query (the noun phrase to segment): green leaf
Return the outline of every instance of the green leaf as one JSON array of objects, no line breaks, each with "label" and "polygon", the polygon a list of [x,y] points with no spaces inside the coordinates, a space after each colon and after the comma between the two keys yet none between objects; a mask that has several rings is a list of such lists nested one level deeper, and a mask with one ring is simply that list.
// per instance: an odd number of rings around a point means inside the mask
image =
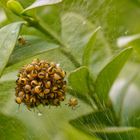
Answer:
[{"label": "green leaf", "polygon": [[93,127],[95,126],[100,128],[102,125],[102,127],[107,125],[110,126],[114,125],[113,117],[110,111],[108,110],[104,110],[106,111],[99,111],[87,114],[79,117],[75,119],[70,121],[70,123],[76,127],[80,127],[79,128],[82,126],[83,127],[88,127],[86,126]]},{"label": "green leaf", "polygon": [[82,64],[86,66],[89,66],[90,62],[90,59],[93,54],[93,48],[95,43],[96,37],[96,35],[98,31],[100,28],[99,26],[97,29],[96,28],[89,40],[85,47],[82,60]]},{"label": "green leaf", "polygon": [[[69,87],[68,86],[67,91],[70,95],[77,97],[75,98],[78,98],[88,105],[89,105],[94,108],[97,108],[93,102],[92,103],[88,95],[88,94],[83,95],[83,94],[80,93]],[[1,82],[1,81],[0,80],[0,82]]]},{"label": "green leaf", "polygon": [[[40,16],[40,20],[41,18],[43,22],[45,24],[47,24],[47,26],[48,26],[59,35],[61,34],[61,6],[57,5],[54,5],[50,7],[47,7],[47,11],[46,11],[46,7],[39,9],[38,8],[38,13],[37,11],[39,18]],[[46,12],[44,12],[45,9]]]},{"label": "green leaf", "polygon": [[132,84],[128,89],[123,102],[121,114],[121,124],[124,125],[130,126],[131,124],[131,126],[140,127],[140,95],[138,87],[136,85]]},{"label": "green leaf", "polygon": [[7,4],[7,8],[11,10],[15,15],[20,16],[20,15],[24,8],[23,7],[18,1],[14,0],[8,0]]},{"label": "green leaf", "polygon": [[87,67],[85,66],[83,66],[79,68],[70,73],[68,77],[69,84],[72,89],[73,90],[69,90],[70,93],[74,95],[75,92],[77,96],[82,99],[86,102],[88,103],[90,101],[88,101],[90,93],[89,90],[89,84],[88,86],[89,82],[89,72]]},{"label": "green leaf", "polygon": [[140,137],[139,132],[140,134],[140,132],[137,128],[133,127],[127,127],[123,126],[119,127],[117,126],[113,126],[115,127],[110,127],[102,128],[99,130],[95,131],[96,135],[104,140],[104,139],[111,140],[138,140]]},{"label": "green leaf", "polygon": [[95,92],[96,92],[98,96],[101,101],[105,101],[105,103],[108,99],[108,95],[111,87],[113,83],[117,77],[119,73],[130,56],[130,55],[132,52],[132,48],[128,48],[124,50],[119,53],[111,62],[107,64],[99,74],[96,80],[95,85]]},{"label": "green leaf", "polygon": [[50,51],[46,51],[45,53],[45,51],[40,54],[27,58],[23,59],[22,60],[18,62],[19,61],[15,58],[14,57],[15,62],[17,61],[18,63],[14,63],[14,61],[10,62],[9,60],[9,66],[5,69],[3,74],[0,80],[0,82],[8,81],[12,81],[17,79],[17,74],[19,69],[25,65],[26,65],[32,62],[32,60],[37,58],[49,61],[50,62],[54,62],[60,64],[61,67],[68,73],[74,70],[75,68],[72,62],[64,55],[63,55],[59,49],[60,48],[55,48],[57,49],[50,49]]},{"label": "green leaf", "polygon": [[0,112],[3,106],[4,106],[7,101],[8,103],[8,100],[11,96],[11,92],[12,94],[15,86],[15,82],[11,81],[13,82],[9,82],[5,81],[7,82],[3,81],[5,82],[0,82],[0,107],[1,105]]},{"label": "green leaf", "polygon": [[93,99],[93,90],[91,86],[93,82],[90,76],[90,74],[88,68],[86,66],[82,66],[77,69],[71,72],[68,77],[68,80],[70,88],[68,88],[68,91],[71,95],[76,96],[80,99],[84,101],[86,103],[90,105],[91,107],[96,108],[96,106],[94,102],[94,101],[91,100],[92,97]]},{"label": "green leaf", "polygon": [[86,45],[90,37],[93,33],[94,30],[96,29],[93,24],[86,19],[86,18],[79,14],[73,12],[69,12],[62,15],[61,21],[62,25],[62,31],[61,35],[64,42],[65,42],[70,45],[69,49],[79,62],[82,62],[81,58],[82,58],[84,46]]},{"label": "green leaf", "polygon": [[[112,102],[114,110],[116,113],[118,119],[120,123],[120,125],[127,126],[131,126],[140,127],[140,123],[139,119],[140,113],[140,96],[138,87],[133,83],[131,82],[133,81],[137,78],[138,78],[139,69],[136,70],[134,74],[132,72],[131,77],[130,75],[128,80],[128,78],[124,80],[120,80],[118,81],[114,84],[112,89],[110,93],[110,98]],[[132,68],[132,65],[131,66]],[[133,71],[134,73],[134,70]]]},{"label": "green leaf", "polygon": [[23,36],[23,37],[26,42],[26,44],[22,46],[22,45],[17,44],[17,45],[14,50],[10,57],[8,64],[9,65],[11,65],[20,61],[23,61],[25,59],[38,55],[42,53],[44,53],[53,49],[55,49],[59,47],[58,45],[49,43],[46,41],[41,39],[41,38],[34,36]]},{"label": "green leaf", "polygon": [[118,46],[121,47],[126,47],[130,46],[133,47],[140,55],[140,44],[139,46],[140,42],[140,34],[135,34],[135,35],[123,37],[120,37],[117,42]]},{"label": "green leaf", "polygon": [[87,67],[83,66],[79,68],[70,73],[68,78],[70,86],[76,91],[80,93],[85,95],[89,92],[88,85],[89,72]]},{"label": "green leaf", "polygon": [[[23,103],[22,105],[21,103],[20,108],[18,104],[16,104],[14,100],[15,98],[14,92],[15,82],[9,82],[8,81],[8,85],[5,81],[2,86],[1,84],[0,91],[1,92],[0,95],[1,97],[1,94],[5,94],[6,102],[5,100],[4,105],[0,104],[1,106],[0,111],[1,111],[8,116],[13,116],[14,118],[18,118],[26,127],[28,134],[26,139],[41,140],[51,140],[55,139],[57,136],[61,136],[59,131],[61,128],[62,132],[62,136],[61,140],[66,140],[68,136],[69,138],[71,135],[72,134],[68,134],[66,131],[62,131],[66,128],[68,128],[68,120],[78,115],[83,114],[83,107],[84,109],[84,113],[86,113],[90,111],[91,109],[90,107],[86,105],[79,101],[80,107],[75,110],[78,111],[77,114],[75,114],[76,112],[70,108],[65,105],[66,102],[65,102],[60,105],[62,106],[57,108],[55,107],[51,107],[49,110],[49,107],[39,106],[37,110],[37,108],[32,109],[32,111],[29,111]],[[54,125],[52,125],[53,122],[57,122],[57,124],[55,127],[55,134],[53,133],[54,131]],[[7,86],[9,88],[10,88],[7,92],[6,90]],[[16,133],[19,131],[15,131],[16,134],[17,135],[19,134],[20,136],[20,133]],[[42,116],[38,116],[41,112]],[[67,136],[63,138],[64,135],[66,135]],[[51,119],[53,121],[50,121],[50,117]],[[62,116],[64,116],[63,120],[62,117]],[[26,133],[23,130],[24,134]],[[74,133],[74,129],[72,132]],[[79,134],[78,132],[77,136]],[[73,113],[73,117],[72,115]]]},{"label": "green leaf", "polygon": [[129,140],[134,139],[132,140],[136,140],[139,138],[135,135],[139,134],[139,130],[134,127],[118,127],[114,125],[114,120],[113,122],[112,116],[110,111],[105,111],[101,112],[96,112],[92,113],[82,116],[70,121],[70,125],[71,123],[72,125],[85,133],[92,135],[95,135],[103,139],[112,140]]},{"label": "green leaf", "polygon": [[117,43],[119,47],[122,47],[130,45],[130,43],[134,42],[135,41],[140,40],[140,34],[135,34],[137,35],[127,36],[126,36],[118,38]]},{"label": "green leaf", "polygon": [[69,125],[65,127],[68,129],[63,128],[65,129],[61,131],[65,132],[64,133],[65,139],[68,140],[80,140],[78,139],[87,140],[102,140],[98,138],[97,137],[92,135],[93,136],[87,135],[84,133],[80,131],[77,130],[79,129],[76,129],[73,127]]},{"label": "green leaf", "polygon": [[[0,83],[11,81],[16,81],[18,73],[18,71],[13,71],[15,72],[10,72],[2,75],[0,79]],[[6,88],[5,90],[7,90]]]},{"label": "green leaf", "polygon": [[139,71],[137,72],[136,72],[127,78],[125,79],[120,79],[116,81],[111,89],[110,94],[109,94],[114,110],[116,114],[116,118],[120,121],[121,120],[121,116],[123,105],[125,98],[126,97],[128,92],[132,92],[132,93],[136,90],[133,90],[132,82],[135,80],[138,75]]},{"label": "green leaf", "polygon": [[36,0],[35,2],[24,10],[24,12],[28,10],[29,10],[43,6],[51,5],[56,4],[62,2],[62,0]]},{"label": "green leaf", "polygon": [[24,23],[22,22],[17,22],[13,23],[3,27],[3,28],[0,29],[0,77],[6,65],[13,50],[15,46],[17,38],[18,37],[21,26]]},{"label": "green leaf", "polygon": [[27,133],[26,128],[23,124],[22,122],[17,119],[13,117],[7,116],[1,113],[0,114],[0,136],[1,140],[8,140],[9,138],[12,139],[17,140],[22,139],[28,139],[29,137],[27,138]]}]

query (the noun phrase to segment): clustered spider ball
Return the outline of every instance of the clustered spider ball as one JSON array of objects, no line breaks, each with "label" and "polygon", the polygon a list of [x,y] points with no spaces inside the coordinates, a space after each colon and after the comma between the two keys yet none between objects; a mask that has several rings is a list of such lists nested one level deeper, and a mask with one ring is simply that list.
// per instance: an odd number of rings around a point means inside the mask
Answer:
[{"label": "clustered spider ball", "polygon": [[65,75],[66,75],[65,71],[64,71],[56,64],[52,62],[51,63],[44,60],[35,59],[37,60],[33,60],[32,63],[25,66],[19,71],[18,79],[16,81],[16,100],[15,98],[16,103],[20,104],[23,103],[27,106],[28,109],[36,107],[40,105],[48,106],[49,105],[55,106],[59,106],[61,101],[64,101],[65,97],[66,87]]}]

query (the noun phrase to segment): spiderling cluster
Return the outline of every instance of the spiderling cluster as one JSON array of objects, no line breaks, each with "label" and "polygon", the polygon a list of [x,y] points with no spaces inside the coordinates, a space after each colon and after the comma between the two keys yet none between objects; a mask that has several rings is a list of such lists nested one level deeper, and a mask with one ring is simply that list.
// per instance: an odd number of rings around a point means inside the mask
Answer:
[{"label": "spiderling cluster", "polygon": [[16,103],[20,104],[23,103],[27,106],[28,109],[36,107],[40,105],[40,104],[46,106],[50,105],[55,106],[59,106],[61,101],[64,101],[65,97],[66,87],[65,75],[66,75],[65,71],[64,71],[56,64],[52,62],[51,63],[44,60],[35,59],[37,60],[33,60],[32,63],[24,66],[23,67],[19,72],[18,78],[16,81],[16,100],[15,98]]}]

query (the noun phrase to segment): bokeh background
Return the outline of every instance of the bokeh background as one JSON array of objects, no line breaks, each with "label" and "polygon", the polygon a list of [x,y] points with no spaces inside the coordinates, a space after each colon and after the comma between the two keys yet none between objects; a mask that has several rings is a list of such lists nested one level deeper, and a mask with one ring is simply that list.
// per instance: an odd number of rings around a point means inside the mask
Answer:
[{"label": "bokeh background", "polygon": [[[59,107],[39,107],[39,111],[37,109],[30,111],[23,105],[19,106],[14,102],[15,94],[15,81],[18,70],[21,66],[30,62],[34,58],[46,59],[50,61],[54,61],[60,64],[68,73],[74,69],[74,67],[68,59],[57,49],[53,49],[47,52],[43,50],[40,52],[29,55],[30,52],[26,52],[26,47],[30,47],[30,44],[35,47],[39,47],[51,45],[55,47],[54,42],[49,36],[46,36],[33,28],[31,28],[24,26],[20,33],[27,41],[27,46],[22,48],[22,53],[17,54],[13,53],[3,74],[0,80],[0,139],[4,140],[76,140],[82,139],[83,140],[96,140],[100,139],[94,136],[87,135],[73,127],[69,124],[69,120],[73,119],[81,115],[91,112],[92,108],[80,100],[79,101],[79,106],[74,110],[64,104],[66,104],[71,95],[68,94],[64,103]],[[123,36],[131,36],[140,33],[140,0],[63,0],[63,2],[52,6],[46,6],[38,8],[36,13],[41,22],[46,23],[61,36],[68,43],[72,46],[71,51],[77,58],[80,63],[81,60],[82,48],[86,43],[93,30],[100,26],[101,28],[96,41],[95,54],[92,59],[92,63],[91,70],[95,78],[99,72],[112,56],[120,50],[118,43],[118,39]],[[12,22],[23,20],[6,8],[6,0],[0,0],[0,28]],[[126,65],[121,74],[118,78],[122,79],[122,78],[126,79],[130,75],[134,73],[138,70],[140,60],[139,55],[135,52],[130,62]],[[27,7],[35,1],[33,0],[19,0],[25,8]],[[20,52],[21,46],[16,45],[15,51]],[[138,88],[139,82],[139,78],[135,82]]]}]

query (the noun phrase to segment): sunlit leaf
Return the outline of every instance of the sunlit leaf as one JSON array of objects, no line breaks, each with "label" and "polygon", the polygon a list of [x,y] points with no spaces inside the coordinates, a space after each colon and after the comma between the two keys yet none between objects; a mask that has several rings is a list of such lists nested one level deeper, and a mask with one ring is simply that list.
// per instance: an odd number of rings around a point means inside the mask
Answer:
[{"label": "sunlit leaf", "polygon": [[139,71],[135,73],[130,76],[126,79],[120,79],[116,81],[111,89],[110,94],[109,94],[112,104],[118,120],[120,121],[121,120],[121,116],[123,112],[122,111],[123,106],[125,98],[126,97],[128,92],[132,92],[132,94],[135,90],[134,85],[132,83],[135,79],[137,76],[139,72]]},{"label": "sunlit leaf", "polygon": [[50,5],[56,4],[62,2],[62,0],[36,0],[35,2],[24,10],[24,12],[28,10],[30,10],[38,7]]},{"label": "sunlit leaf", "polygon": [[15,46],[17,38],[18,37],[21,26],[24,23],[22,22],[17,22],[13,23],[3,27],[3,28],[0,29],[0,77],[2,73],[4,68],[5,68],[6,65],[13,50]]},{"label": "sunlit leaf", "polygon": [[122,51],[114,58],[113,58],[111,62],[107,64],[104,68],[99,74],[96,80],[95,86],[95,90],[98,96],[101,101],[105,101],[105,103],[108,99],[108,95],[111,87],[113,83],[117,77],[119,73],[128,59],[130,55],[132,52],[132,48],[128,48]]},{"label": "sunlit leaf", "polygon": [[123,37],[120,37],[117,42],[118,46],[121,47],[127,47],[131,46],[132,47],[140,54],[140,34],[135,34],[135,35]]},{"label": "sunlit leaf", "polygon": [[140,39],[140,34],[135,34],[137,35],[127,36],[126,36],[118,38],[117,43],[117,44],[119,47],[130,46],[130,42],[131,43]]}]

